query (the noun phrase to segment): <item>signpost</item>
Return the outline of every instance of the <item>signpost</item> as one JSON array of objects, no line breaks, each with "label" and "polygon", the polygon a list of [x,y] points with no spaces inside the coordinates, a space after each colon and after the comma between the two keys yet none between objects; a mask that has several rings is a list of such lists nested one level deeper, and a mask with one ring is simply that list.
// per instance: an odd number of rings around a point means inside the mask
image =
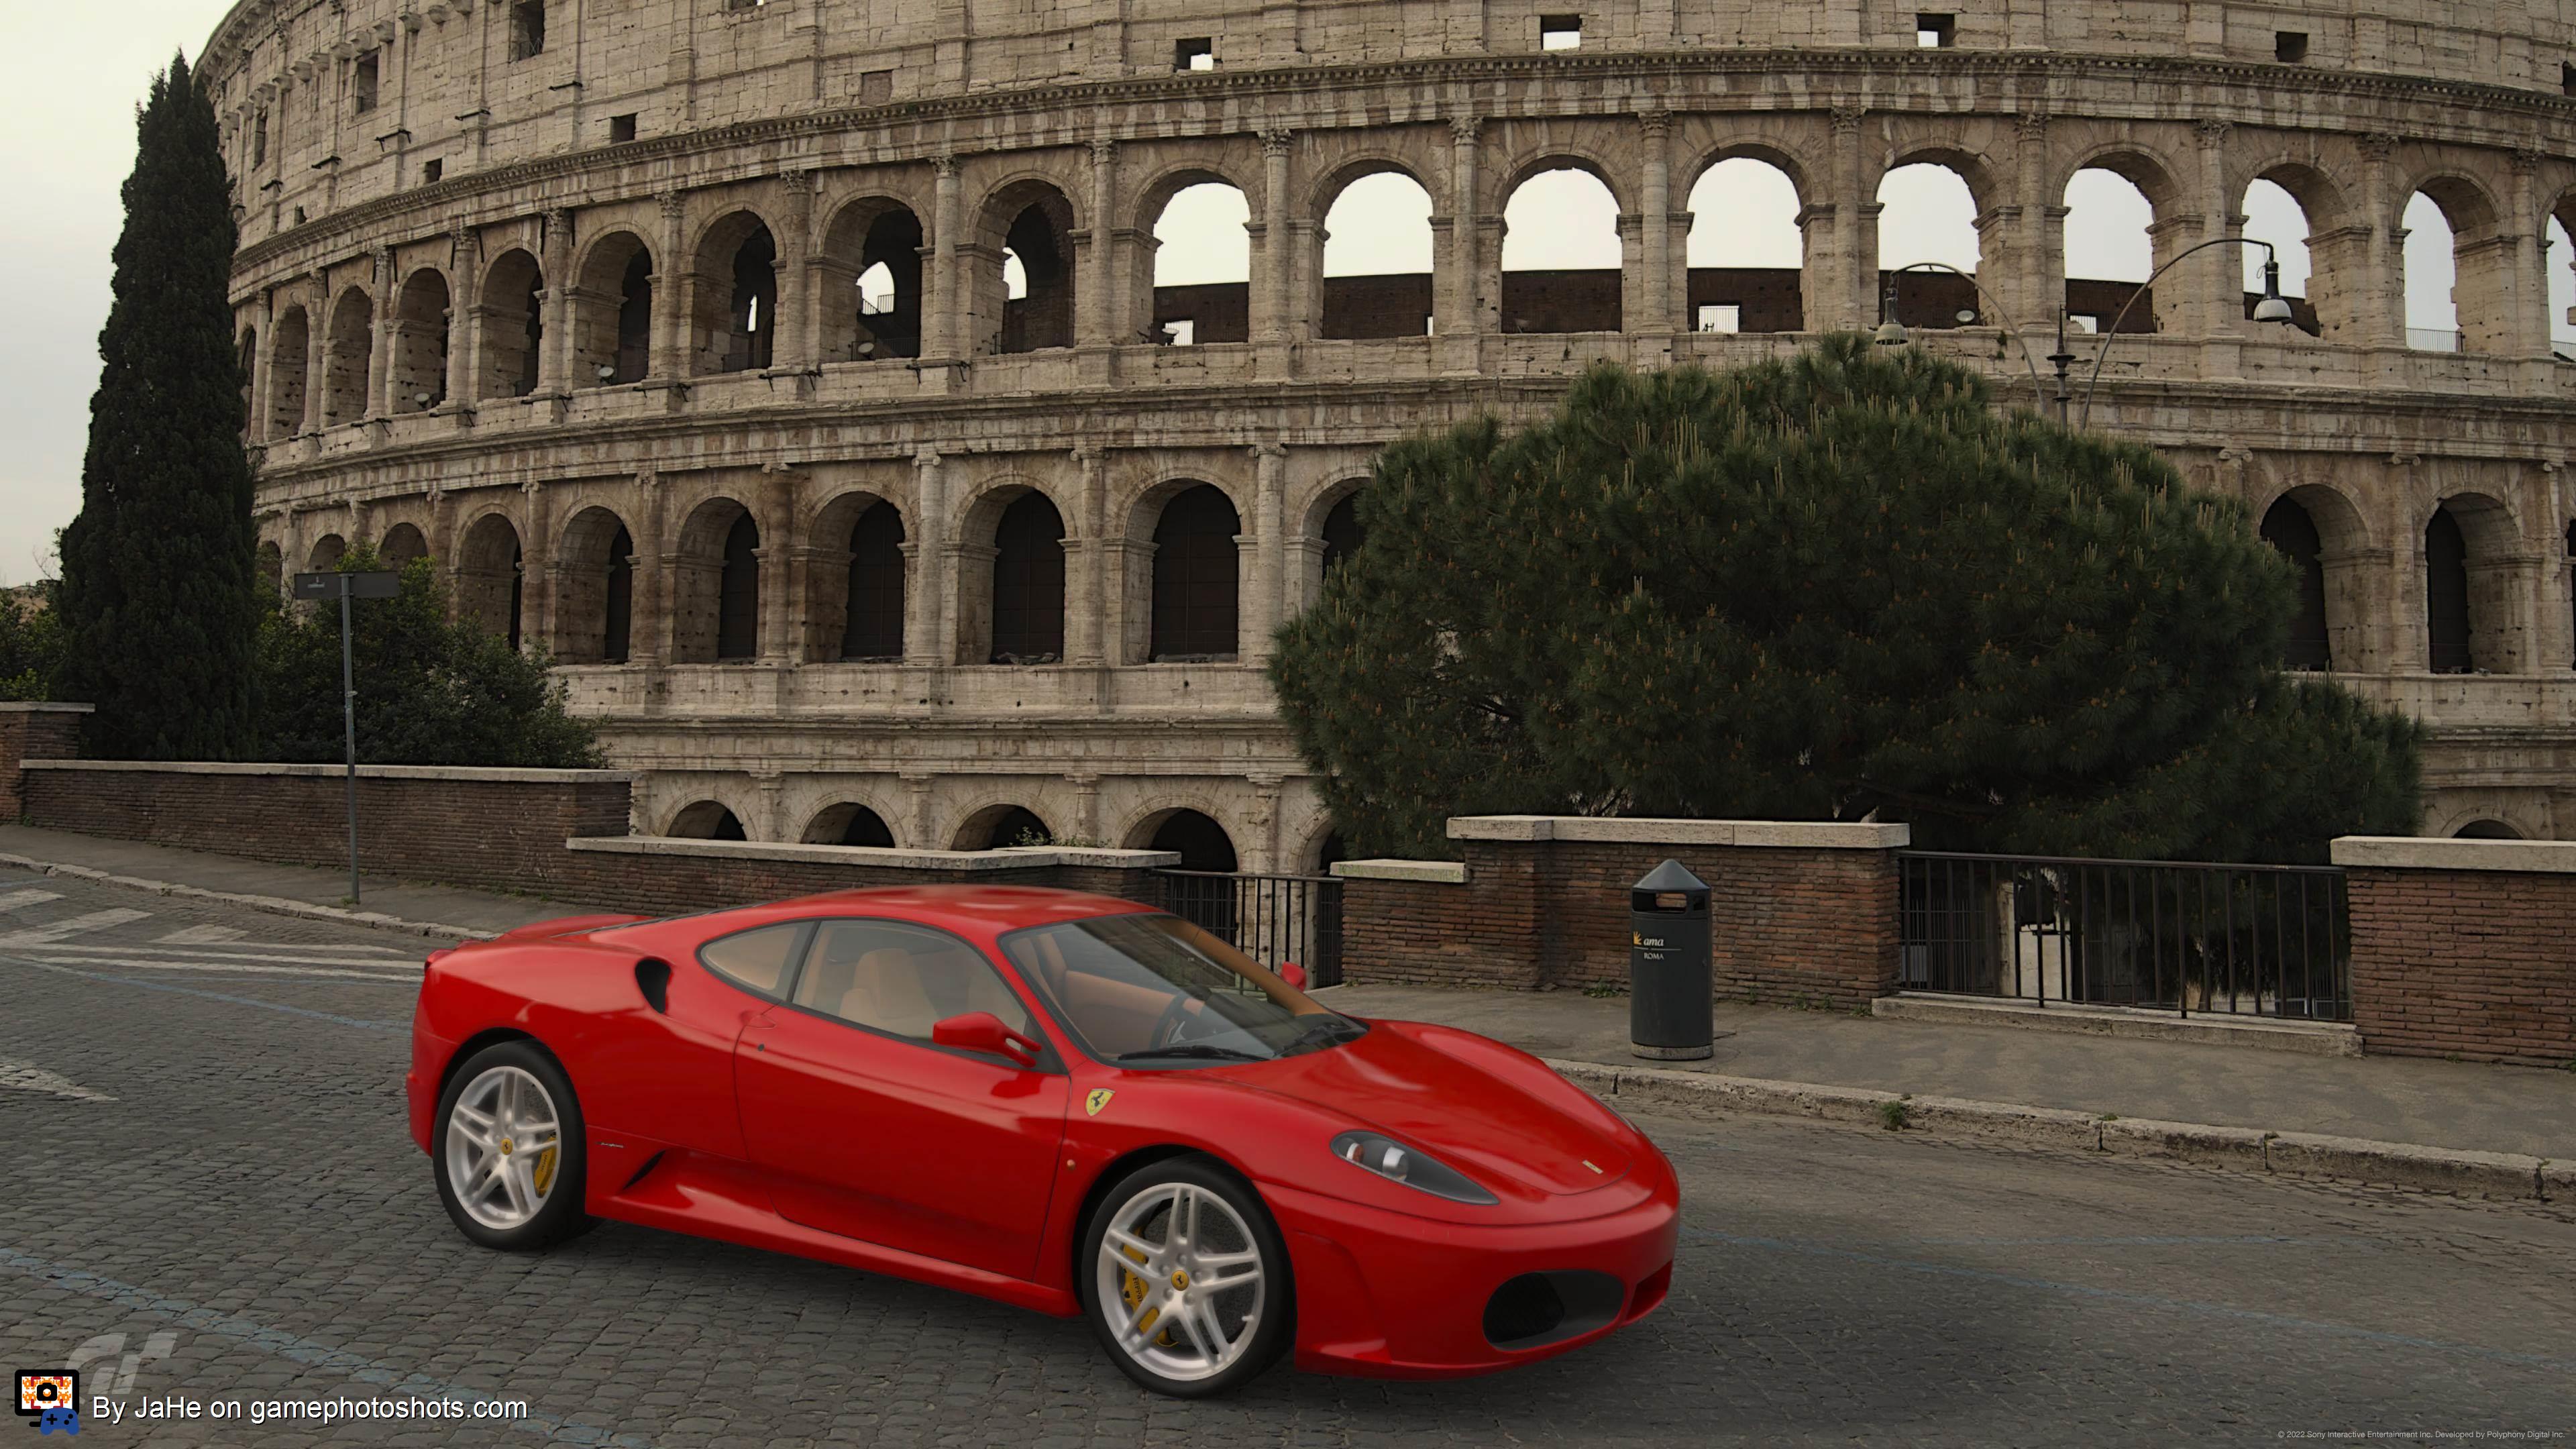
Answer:
[{"label": "signpost", "polygon": [[295,576],[293,594],[299,600],[339,599],[343,674],[344,740],[346,763],[345,788],[351,904],[361,904],[357,811],[351,599],[356,598],[388,599],[399,595],[400,574],[390,571],[300,573]]}]

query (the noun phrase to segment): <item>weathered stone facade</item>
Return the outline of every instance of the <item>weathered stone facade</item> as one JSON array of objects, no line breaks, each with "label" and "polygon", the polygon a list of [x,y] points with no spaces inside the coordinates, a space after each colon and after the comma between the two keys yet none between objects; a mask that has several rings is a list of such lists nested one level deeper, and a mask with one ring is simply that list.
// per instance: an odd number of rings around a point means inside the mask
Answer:
[{"label": "weathered stone facade", "polygon": [[[2280,182],[2309,216],[2315,334],[2244,320],[2240,248],[2202,252],[2152,289],[2153,333],[2120,338],[2093,420],[2147,439],[2260,515],[2288,496],[2313,520],[2333,670],[2433,724],[2427,827],[2576,836],[2576,654],[2567,553],[2576,372],[2550,350],[2545,226],[2575,216],[2576,5],[2549,0],[2479,11],[2407,0],[2369,15],[2187,0],[1962,11],[1943,48],[1920,50],[1914,11],[1628,0],[1583,12],[1580,49],[1541,51],[1549,0],[899,6],[884,0],[247,0],[206,52],[245,216],[236,280],[266,539],[290,573],[359,538],[442,561],[463,607],[550,646],[622,766],[646,772],[636,825],[663,834],[697,802],[721,801],[754,840],[834,839],[858,804],[903,848],[982,846],[1011,806],[1076,839],[1142,845],[1176,809],[1219,821],[1249,868],[1313,867],[1330,830],[1259,672],[1273,626],[1315,597],[1332,513],[1388,438],[1481,411],[1535,413],[1589,360],[1728,363],[1796,348],[1800,332],[1694,333],[1686,197],[1707,166],[1752,155],[1786,171],[1803,199],[1797,326],[1833,330],[1878,320],[1877,183],[1910,161],[1950,165],[1977,197],[1984,287],[2034,342],[2065,296],[2060,198],[2078,168],[2117,170],[2154,204],[2157,260],[2234,229],[2250,181]],[[1503,203],[1525,178],[1572,164],[1618,198],[1624,267],[1550,294],[1616,329],[1532,335],[1529,273],[1500,274]],[[1155,541],[1169,505],[1204,484],[1234,512],[1233,649],[1167,647]],[[1324,279],[1323,218],[1344,186],[1393,169],[1427,189],[1437,261],[1429,278]],[[1152,226],[1179,188],[1215,178],[1250,199],[1251,280],[1223,298],[1156,295]],[[2404,206],[2422,190],[2456,229],[2461,351],[2410,351],[2400,302]],[[2466,655],[2442,660],[2427,633],[2426,530],[2440,510],[2465,540]],[[2018,341],[1978,327],[1917,335],[2033,400]],[[891,311],[852,307],[855,280],[874,269],[895,278]],[[1146,341],[1186,302],[1204,324],[1196,346]],[[1025,616],[1061,577],[1054,634]],[[1005,289],[1005,251],[1030,275],[1025,298]],[[863,644],[862,612],[901,627]],[[1786,315],[1774,285],[1746,313]]]}]

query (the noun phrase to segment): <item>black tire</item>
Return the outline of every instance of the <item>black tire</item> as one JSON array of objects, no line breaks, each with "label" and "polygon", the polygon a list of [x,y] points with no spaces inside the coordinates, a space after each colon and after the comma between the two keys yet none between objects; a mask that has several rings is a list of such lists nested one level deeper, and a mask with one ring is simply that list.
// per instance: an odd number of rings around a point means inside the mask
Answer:
[{"label": "black tire", "polygon": [[[1294,1341],[1294,1291],[1284,1239],[1258,1193],[1238,1175],[1208,1157],[1193,1155],[1165,1159],[1134,1170],[1110,1185],[1083,1225],[1077,1244],[1076,1283],[1083,1311],[1110,1360],[1140,1386],[1159,1394],[1177,1398],[1202,1398],[1228,1393],[1269,1369]],[[1114,1217],[1142,1194],[1171,1185],[1195,1188],[1224,1202],[1249,1235],[1249,1248],[1258,1252],[1264,1291],[1258,1316],[1232,1361],[1205,1377],[1172,1377],[1141,1361],[1124,1346],[1102,1298],[1101,1265],[1105,1237]],[[1230,1233],[1233,1225],[1218,1221],[1212,1230]],[[1233,1293],[1236,1307],[1247,1293]],[[1115,1302],[1123,1317],[1126,1304]]]},{"label": "black tire", "polygon": [[[475,1053],[452,1072],[434,1115],[431,1151],[433,1174],[442,1203],[461,1234],[482,1247],[505,1251],[539,1251],[589,1229],[595,1222],[583,1209],[586,1183],[586,1140],[581,1109],[572,1084],[560,1065],[534,1042],[522,1039],[498,1043]],[[503,1227],[479,1220],[463,1201],[451,1174],[450,1136],[459,1099],[489,1075],[505,1067],[525,1074],[542,1088],[554,1112],[558,1151],[539,1207],[522,1222]]]}]

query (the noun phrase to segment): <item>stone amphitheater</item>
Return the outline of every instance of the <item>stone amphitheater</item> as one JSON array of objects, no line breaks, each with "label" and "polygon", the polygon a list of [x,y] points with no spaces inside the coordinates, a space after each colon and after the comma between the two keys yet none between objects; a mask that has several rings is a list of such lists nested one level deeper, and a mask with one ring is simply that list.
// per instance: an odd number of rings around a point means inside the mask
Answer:
[{"label": "stone amphitheater", "polygon": [[[1349,502],[1384,441],[1481,412],[1536,414],[1589,362],[1734,364],[1884,321],[1987,372],[2015,404],[2054,406],[2062,315],[2077,400],[2099,365],[2091,423],[2153,442],[2204,486],[2241,497],[2307,579],[2293,657],[2429,723],[2427,834],[2576,836],[2576,616],[2570,604],[2576,368],[2554,351],[2550,277],[2576,213],[2576,3],[2282,5],[2225,0],[2008,0],[1954,12],[1689,0],[245,0],[205,52],[243,216],[234,280],[268,568],[324,567],[353,539],[440,563],[459,609],[550,653],[619,763],[647,772],[634,823],[644,833],[980,850],[1040,830],[1066,840],[1177,849],[1206,868],[1310,872],[1340,847],[1262,677],[1271,636],[1358,537]],[[1796,190],[1797,267],[1694,266],[1687,245],[1712,167],[1758,161]],[[1574,171],[1616,199],[1615,268],[1508,269],[1504,218],[1519,187]],[[1947,169],[1974,199],[1977,275],[1881,267],[1883,178],[1923,164]],[[2119,176],[2150,206],[2155,285],[2066,275],[2069,183],[2087,171]],[[1157,223],[1177,195],[1215,184],[1241,193],[1248,262],[1238,282],[1157,286]],[[1426,200],[1420,269],[1351,274],[1325,257],[1337,200],[1393,177]],[[2241,245],[2248,194],[2268,185],[2297,203],[2312,271],[2291,321],[2257,320]],[[2408,329],[2407,222],[2428,199],[2452,237],[2456,328]]]}]

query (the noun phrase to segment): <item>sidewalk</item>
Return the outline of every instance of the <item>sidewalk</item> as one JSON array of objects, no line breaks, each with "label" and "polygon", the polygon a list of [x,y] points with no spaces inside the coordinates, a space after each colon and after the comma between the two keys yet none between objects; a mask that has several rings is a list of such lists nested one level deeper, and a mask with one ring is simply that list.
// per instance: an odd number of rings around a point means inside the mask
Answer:
[{"label": "sidewalk", "polygon": [[2535,1156],[2561,1162],[2576,1158],[2576,1072],[2467,1064],[2417,1058],[2312,1056],[2236,1047],[2121,1039],[1727,1004],[1717,1007],[1715,1057],[1703,1062],[1646,1062],[1628,1054],[1627,999],[1591,999],[1572,992],[1535,993],[1357,985],[1329,989],[1322,999],[1352,1014],[1431,1021],[1479,1032],[1548,1058],[1944,1097],[2283,1133],[2305,1133]]},{"label": "sidewalk", "polygon": [[[1724,1004],[1716,1009],[1716,1056],[1699,1063],[1644,1063],[1628,1054],[1627,1001],[1562,992],[1535,993],[1362,985],[1331,988],[1323,999],[1352,1014],[1439,1022],[1489,1035],[1550,1059],[1834,1088],[1870,1090],[2272,1133],[2314,1134],[2544,1158],[2560,1164],[2576,1160],[2576,1071],[2501,1067],[2409,1058],[2349,1058]],[[348,911],[346,874],[14,825],[0,825],[0,855],[266,901],[265,908],[334,914]],[[585,913],[585,906],[366,877],[364,910],[405,923],[444,924],[451,934],[491,934],[539,920]]]}]

